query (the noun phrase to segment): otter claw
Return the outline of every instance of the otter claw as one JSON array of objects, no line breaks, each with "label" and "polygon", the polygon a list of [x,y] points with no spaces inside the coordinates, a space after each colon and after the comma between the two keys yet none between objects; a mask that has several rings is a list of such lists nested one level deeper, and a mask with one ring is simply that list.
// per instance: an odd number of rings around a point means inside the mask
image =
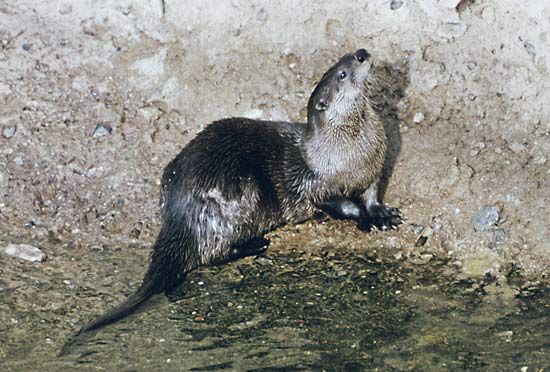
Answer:
[{"label": "otter claw", "polygon": [[400,212],[397,208],[390,208],[383,205],[375,205],[367,209],[367,215],[365,219],[359,222],[359,229],[366,231],[370,231],[374,228],[384,231],[389,230],[397,230],[400,224],[404,222]]}]

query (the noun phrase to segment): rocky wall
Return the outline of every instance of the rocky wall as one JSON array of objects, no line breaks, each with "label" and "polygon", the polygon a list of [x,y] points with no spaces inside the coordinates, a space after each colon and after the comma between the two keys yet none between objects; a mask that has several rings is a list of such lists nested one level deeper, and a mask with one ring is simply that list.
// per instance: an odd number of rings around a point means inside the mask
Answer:
[{"label": "rocky wall", "polygon": [[[373,99],[386,124],[391,141],[385,201],[401,208],[408,221],[398,233],[380,234],[386,245],[402,248],[408,256],[431,252],[447,256],[468,275],[502,274],[518,268],[526,275],[544,278],[550,266],[549,199],[550,101],[550,4],[544,1],[394,0],[329,2],[323,1],[175,1],[171,0],[113,1],[0,1],[0,231],[4,245],[20,241],[40,246],[42,240],[87,252],[88,248],[121,249],[152,242],[159,227],[158,190],[162,168],[193,136],[211,121],[231,115],[276,120],[306,121],[306,99],[320,76],[340,55],[364,46],[375,57],[380,90]],[[425,245],[415,244],[420,236],[427,237]]]}]

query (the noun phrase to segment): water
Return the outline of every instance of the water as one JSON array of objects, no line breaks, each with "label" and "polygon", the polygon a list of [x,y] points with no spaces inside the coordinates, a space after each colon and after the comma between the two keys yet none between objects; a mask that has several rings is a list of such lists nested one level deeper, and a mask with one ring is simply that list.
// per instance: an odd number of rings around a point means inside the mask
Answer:
[{"label": "water", "polygon": [[[259,257],[251,257],[222,266],[202,269],[191,274],[185,285],[170,295],[170,301],[161,296],[150,302],[144,310],[125,321],[100,331],[66,358],[56,358],[55,354],[69,333],[63,325],[63,309],[54,309],[54,318],[47,312],[27,313],[19,325],[4,324],[0,332],[3,370],[14,371],[32,370],[53,371],[62,369],[143,371],[148,370],[228,370],[251,371],[314,370],[450,370],[518,370],[538,371],[550,368],[550,292],[548,288],[523,281],[519,278],[474,280],[460,279],[447,263],[435,260],[417,266],[409,262],[382,263],[370,257],[336,251],[312,253],[296,250],[289,252],[270,252]],[[13,311],[14,307],[7,306],[15,292],[1,290],[3,311]]]}]

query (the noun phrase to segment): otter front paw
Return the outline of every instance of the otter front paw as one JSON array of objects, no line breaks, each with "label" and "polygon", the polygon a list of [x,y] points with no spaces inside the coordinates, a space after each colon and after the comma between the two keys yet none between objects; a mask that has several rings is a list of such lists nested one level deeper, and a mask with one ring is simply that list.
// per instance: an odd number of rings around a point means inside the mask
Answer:
[{"label": "otter front paw", "polygon": [[366,231],[370,231],[375,228],[382,230],[387,230],[389,229],[396,230],[399,225],[403,223],[403,219],[400,212],[397,208],[393,208],[387,207],[381,204],[373,205],[367,208],[367,215],[363,218],[361,220],[358,227],[362,230]]},{"label": "otter front paw", "polygon": [[233,260],[243,258],[249,256],[254,256],[259,255],[263,253],[267,250],[271,240],[266,239],[262,237],[255,237],[240,245],[233,247],[230,252],[229,260]]}]

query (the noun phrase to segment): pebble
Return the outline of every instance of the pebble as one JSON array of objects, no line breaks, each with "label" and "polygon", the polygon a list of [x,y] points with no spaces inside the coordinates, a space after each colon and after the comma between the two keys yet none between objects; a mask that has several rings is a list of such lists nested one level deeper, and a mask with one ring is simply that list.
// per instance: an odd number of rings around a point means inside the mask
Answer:
[{"label": "pebble", "polygon": [[424,122],[425,117],[423,113],[419,112],[416,112],[413,119],[414,123],[420,124],[423,120]]},{"label": "pebble", "polygon": [[505,338],[509,338],[513,336],[513,331],[502,331],[504,332],[499,332],[495,334],[498,337]]},{"label": "pebble", "polygon": [[30,220],[31,221],[27,221],[24,225],[25,228],[32,228],[36,227],[36,225],[34,221]]},{"label": "pebble", "polygon": [[257,256],[255,260],[257,263],[263,266],[272,265],[273,261],[269,259],[264,257],[258,256]]},{"label": "pebble", "polygon": [[420,259],[426,262],[428,262],[435,257],[434,256],[434,255],[430,253],[425,253],[427,254],[422,254],[420,257]]},{"label": "pebble", "polygon": [[501,243],[505,238],[505,232],[503,229],[499,228],[497,229],[496,229],[493,235],[493,241],[496,243]]},{"label": "pebble", "polygon": [[243,114],[244,117],[247,118],[255,120],[262,118],[264,116],[264,112],[262,110],[258,109],[251,109]]},{"label": "pebble", "polygon": [[508,147],[516,154],[518,154],[526,150],[526,146],[523,144],[518,142],[514,142]]},{"label": "pebble", "polygon": [[533,159],[534,164],[538,165],[542,165],[546,164],[547,160],[547,158],[542,154],[537,154]]},{"label": "pebble", "polygon": [[409,226],[411,230],[412,230],[414,234],[418,234],[421,233],[424,228],[424,226],[419,224],[411,223]]},{"label": "pebble", "polygon": [[396,10],[402,7],[403,3],[403,0],[392,0],[390,4],[390,9],[392,10]]},{"label": "pebble", "polygon": [[423,236],[429,237],[433,235],[433,229],[429,226],[423,228],[420,234]]},{"label": "pebble", "polygon": [[17,130],[15,126],[5,126],[2,131],[2,135],[6,138],[10,138],[14,136]]},{"label": "pebble", "polygon": [[490,229],[494,225],[498,222],[499,218],[499,210],[497,207],[488,205],[483,207],[477,212],[473,216],[471,221],[476,231],[486,231]]},{"label": "pebble", "polygon": [[24,164],[24,159],[20,156],[16,156],[14,159],[14,163],[19,166],[23,166]]},{"label": "pebble", "polygon": [[524,42],[524,48],[526,49],[527,53],[531,55],[531,56],[535,56],[536,54],[536,50],[534,44],[528,41]]},{"label": "pebble", "polygon": [[93,132],[93,137],[96,138],[103,137],[109,135],[112,131],[112,127],[106,124],[97,124]]},{"label": "pebble", "polygon": [[24,244],[16,244],[10,243],[4,250],[5,254],[20,259],[33,262],[40,262],[46,260],[46,255],[38,248],[30,245]]}]

